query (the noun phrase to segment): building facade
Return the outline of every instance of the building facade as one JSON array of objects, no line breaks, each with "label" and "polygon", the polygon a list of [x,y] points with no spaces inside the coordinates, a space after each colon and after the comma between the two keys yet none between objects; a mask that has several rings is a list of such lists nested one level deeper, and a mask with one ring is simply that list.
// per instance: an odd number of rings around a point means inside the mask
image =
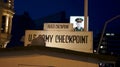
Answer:
[{"label": "building facade", "polygon": [[[120,17],[118,17],[118,18],[107,24],[106,27],[103,37],[101,43],[99,47],[100,48],[99,53],[102,54],[112,55],[116,56],[120,56],[120,30],[119,32],[120,26],[120,18],[119,20]],[[94,53],[96,50],[97,47],[98,49],[98,46],[101,36],[102,33],[99,33],[94,39],[94,51],[95,49]]]},{"label": "building facade", "polygon": [[14,13],[14,0],[0,0],[0,44],[2,48],[6,42],[9,41],[11,31],[12,25],[12,20]]}]

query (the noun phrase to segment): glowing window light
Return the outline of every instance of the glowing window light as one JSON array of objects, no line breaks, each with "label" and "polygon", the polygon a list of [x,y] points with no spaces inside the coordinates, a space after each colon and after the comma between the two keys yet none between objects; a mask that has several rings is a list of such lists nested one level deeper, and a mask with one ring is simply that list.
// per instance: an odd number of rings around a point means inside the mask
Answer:
[{"label": "glowing window light", "polygon": [[111,36],[114,36],[116,34],[112,33],[111,32]]},{"label": "glowing window light", "polygon": [[11,1],[12,0],[9,0],[9,4]]},{"label": "glowing window light", "polygon": [[110,36],[110,33],[106,33],[106,36]]},{"label": "glowing window light", "polygon": [[98,51],[94,50],[94,54],[95,53]]},{"label": "glowing window light", "polygon": [[6,16],[6,23],[5,28],[6,34],[8,31],[8,30],[9,18],[10,17]]},{"label": "glowing window light", "polygon": [[103,46],[100,46],[100,48],[103,48]]}]

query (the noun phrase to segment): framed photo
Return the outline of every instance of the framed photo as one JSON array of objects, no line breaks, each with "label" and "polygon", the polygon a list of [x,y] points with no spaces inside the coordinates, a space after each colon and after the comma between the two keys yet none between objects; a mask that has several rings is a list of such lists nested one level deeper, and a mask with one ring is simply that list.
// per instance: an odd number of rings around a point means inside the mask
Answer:
[{"label": "framed photo", "polygon": [[[83,29],[83,30],[80,31],[83,31],[84,30],[84,20],[84,16],[70,16],[70,23],[74,24],[73,25],[74,30],[76,28],[78,28]],[[88,20],[87,22],[87,31],[88,29]]]}]

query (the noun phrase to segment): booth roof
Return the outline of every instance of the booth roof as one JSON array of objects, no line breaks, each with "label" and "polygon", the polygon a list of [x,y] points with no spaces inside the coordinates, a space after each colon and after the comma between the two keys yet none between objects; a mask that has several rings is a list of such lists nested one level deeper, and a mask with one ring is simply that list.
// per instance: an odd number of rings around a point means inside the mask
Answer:
[{"label": "booth roof", "polygon": [[26,51],[31,50],[29,51],[33,50],[31,51],[37,51],[35,50],[40,51],[48,51],[60,53],[67,54],[74,55],[82,57],[94,58],[94,59],[106,61],[116,61],[119,57],[112,56],[108,55],[104,55],[91,53],[89,53],[74,51],[65,49],[57,48],[50,47],[40,46],[29,46],[25,47],[21,47],[9,48],[0,48],[0,57],[2,53],[11,52],[19,51],[17,52],[22,51]]}]

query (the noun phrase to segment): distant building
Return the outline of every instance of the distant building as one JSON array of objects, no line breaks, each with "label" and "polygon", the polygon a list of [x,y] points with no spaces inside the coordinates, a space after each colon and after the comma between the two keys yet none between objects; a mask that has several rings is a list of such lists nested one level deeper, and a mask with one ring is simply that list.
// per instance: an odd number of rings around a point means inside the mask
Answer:
[{"label": "distant building", "polygon": [[103,49],[104,49],[104,51],[108,54],[115,55],[119,56],[120,54],[120,33],[105,33],[102,43],[100,48]]},{"label": "distant building", "polygon": [[[113,21],[107,25],[103,38],[99,48],[100,48],[99,52],[102,54],[116,55],[119,56],[120,54],[120,30],[119,32],[120,26],[120,22],[119,24],[120,20],[120,19],[117,19]],[[101,35],[100,33],[96,38],[95,40],[94,38],[94,48],[95,50],[98,46]]]},{"label": "distant building", "polygon": [[6,44],[4,43],[9,41],[8,40],[10,37],[11,30],[12,24],[12,20],[14,13],[14,0],[0,0],[0,44],[2,48],[3,44]]}]

